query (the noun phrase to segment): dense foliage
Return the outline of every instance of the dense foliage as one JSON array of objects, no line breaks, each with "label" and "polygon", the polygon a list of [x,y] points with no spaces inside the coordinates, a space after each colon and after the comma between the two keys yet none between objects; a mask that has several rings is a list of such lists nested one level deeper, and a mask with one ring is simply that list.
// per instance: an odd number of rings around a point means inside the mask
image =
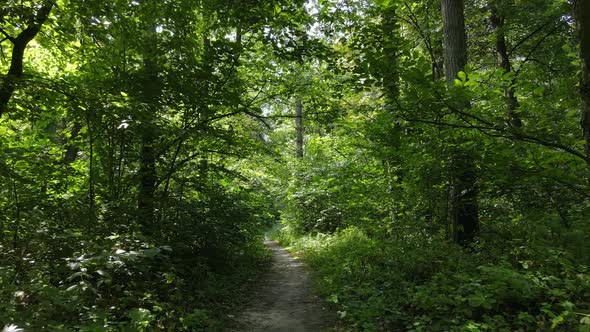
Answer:
[{"label": "dense foliage", "polygon": [[[468,63],[447,88],[444,79],[445,54],[440,1],[403,2],[399,1],[354,2],[345,5],[337,1],[322,1],[317,12],[320,29],[339,58],[323,59],[339,86],[339,97],[308,90],[305,156],[300,160],[288,151],[289,163],[268,166],[281,185],[275,188],[281,206],[283,227],[273,235],[282,243],[301,253],[316,272],[317,289],[333,306],[354,331],[501,331],[588,330],[590,321],[589,237],[588,170],[579,112],[584,112],[577,89],[580,66],[573,3],[565,2],[466,1],[464,5]],[[478,230],[474,239],[466,241],[458,235],[454,204],[469,191],[477,193]],[[292,145],[281,132],[291,124],[281,123],[270,135],[274,143]],[[327,123],[322,115],[327,112],[334,115]],[[460,182],[475,179],[473,187]]]},{"label": "dense foliage", "polygon": [[268,256],[261,243],[263,229],[276,219],[276,212],[264,189],[254,179],[243,177],[238,161],[259,148],[260,143],[255,134],[260,124],[245,113],[256,113],[268,93],[260,93],[268,81],[259,67],[257,53],[267,50],[285,51],[276,45],[290,38],[283,35],[303,23],[298,3],[249,3],[221,4],[216,1],[152,1],[34,0],[2,2],[0,9],[2,87],[2,115],[0,126],[0,209],[4,212],[0,218],[0,322],[33,331],[88,331],[217,330],[233,306],[239,303],[244,282],[255,276]]},{"label": "dense foliage", "polygon": [[590,20],[586,1],[336,0],[243,1],[237,0],[10,0],[0,3],[0,159],[0,223],[0,325],[34,331],[213,331],[222,329],[228,316],[233,315],[249,280],[262,271],[269,256],[261,242],[263,231],[278,222],[274,237],[301,253],[315,272],[318,292],[333,306],[348,329],[355,331],[485,331],[590,330],[590,168]]}]

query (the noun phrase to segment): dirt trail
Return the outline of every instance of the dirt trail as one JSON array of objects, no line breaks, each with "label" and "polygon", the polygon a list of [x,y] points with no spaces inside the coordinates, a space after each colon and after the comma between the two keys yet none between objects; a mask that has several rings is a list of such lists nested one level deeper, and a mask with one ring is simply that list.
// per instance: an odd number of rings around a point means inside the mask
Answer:
[{"label": "dirt trail", "polygon": [[310,294],[308,273],[302,263],[292,256],[275,242],[267,240],[265,244],[273,253],[270,271],[258,281],[249,304],[244,311],[235,317],[235,326],[226,331],[230,332],[245,331],[307,332],[335,331],[329,328],[335,320],[322,306],[318,298]]}]

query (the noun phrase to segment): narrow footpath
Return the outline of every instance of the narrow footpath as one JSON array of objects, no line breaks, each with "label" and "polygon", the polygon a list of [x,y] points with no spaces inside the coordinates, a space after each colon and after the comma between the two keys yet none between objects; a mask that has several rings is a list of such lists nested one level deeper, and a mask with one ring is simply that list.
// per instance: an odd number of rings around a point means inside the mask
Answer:
[{"label": "narrow footpath", "polygon": [[256,284],[250,302],[242,313],[238,314],[235,318],[235,325],[226,331],[229,332],[245,331],[308,332],[337,331],[332,326],[335,321],[334,317],[323,307],[319,299],[311,295],[309,275],[302,263],[273,241],[268,240],[264,243],[272,252],[272,260],[270,270]]}]

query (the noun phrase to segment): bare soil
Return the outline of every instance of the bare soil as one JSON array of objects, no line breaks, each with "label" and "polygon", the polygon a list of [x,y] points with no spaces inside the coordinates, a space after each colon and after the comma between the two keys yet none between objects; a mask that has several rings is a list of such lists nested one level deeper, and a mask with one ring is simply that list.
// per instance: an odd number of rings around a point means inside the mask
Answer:
[{"label": "bare soil", "polygon": [[274,241],[266,240],[265,244],[272,252],[271,268],[256,284],[250,301],[245,310],[235,317],[233,326],[226,331],[230,332],[245,331],[310,332],[335,331],[334,324],[335,320],[334,315],[329,312],[317,297],[313,296],[310,291],[309,274],[302,262],[290,255],[288,251],[281,247]]}]

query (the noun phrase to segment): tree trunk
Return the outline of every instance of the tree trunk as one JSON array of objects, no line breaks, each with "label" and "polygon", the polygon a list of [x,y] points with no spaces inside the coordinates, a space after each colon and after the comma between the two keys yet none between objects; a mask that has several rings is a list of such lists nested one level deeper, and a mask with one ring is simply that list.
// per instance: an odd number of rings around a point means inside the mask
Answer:
[{"label": "tree trunk", "polygon": [[151,233],[154,221],[155,201],[155,187],[157,178],[156,171],[156,155],[154,146],[155,140],[155,130],[153,125],[148,122],[141,125],[141,144],[140,157],[139,180],[138,207],[138,220],[143,229],[146,234]]},{"label": "tree trunk", "polygon": [[386,101],[389,105],[395,103],[399,96],[399,72],[397,66],[397,52],[399,45],[399,26],[394,6],[384,10],[382,17],[383,50],[384,60],[383,69],[384,67],[383,78],[383,87],[385,91]]},{"label": "tree trunk", "polygon": [[586,142],[585,146],[586,158],[589,169],[590,167],[590,0],[577,0],[575,6],[575,15],[580,45],[581,70],[580,83],[581,111],[581,124],[584,138]]},{"label": "tree trunk", "polygon": [[442,7],[443,29],[444,38],[443,42],[445,54],[445,70],[447,85],[453,87],[454,80],[459,72],[464,70],[467,60],[467,42],[464,21],[463,0],[442,0]]},{"label": "tree trunk", "polygon": [[[507,73],[511,72],[512,68],[508,54],[504,28],[505,19],[499,12],[494,1],[490,5],[491,10],[490,17],[490,21],[495,33],[495,46],[498,59],[501,68]],[[514,86],[516,82],[516,78],[512,78],[509,83],[504,85],[504,96],[506,100],[508,108],[508,124],[512,127],[520,128],[523,125],[521,121],[515,109],[519,106],[517,98],[515,95],[515,90]]]},{"label": "tree trunk", "polygon": [[89,211],[90,215],[89,222],[90,225],[94,224],[96,215],[96,206],[95,183],[95,175],[94,152],[94,135],[90,112],[87,112],[86,118],[89,138],[89,171],[88,175],[89,181],[89,189],[88,193],[89,197]]},{"label": "tree trunk", "polygon": [[301,99],[297,98],[295,108],[295,112],[296,146],[296,158],[303,158],[304,152],[304,146],[303,148],[304,141],[303,112],[303,108],[302,104]]},{"label": "tree trunk", "polygon": [[[473,156],[467,151],[458,147],[452,153],[450,175],[451,188],[450,227],[450,235],[457,243],[468,243],[473,239],[479,228],[478,209],[475,165]],[[445,56],[445,71],[447,84],[450,89],[454,84],[454,80],[459,72],[464,70],[467,60],[467,42],[464,21],[463,0],[442,0],[442,10]],[[464,101],[465,109],[470,106],[468,101]]]},{"label": "tree trunk", "polygon": [[66,164],[70,164],[74,162],[78,158],[79,149],[75,142],[75,141],[79,134],[82,128],[82,124],[76,120],[70,130],[70,136],[66,139],[64,143],[66,147],[66,150],[64,156],[64,161]]},{"label": "tree trunk", "polygon": [[[383,11],[381,16],[382,20],[381,31],[382,35],[383,61],[382,66],[383,70],[382,75],[386,109],[395,112],[399,97],[400,91],[399,85],[398,52],[399,46],[401,42],[398,19],[394,5],[392,5]],[[387,182],[387,193],[389,197],[389,206],[388,210],[391,220],[395,221],[396,217],[399,212],[396,205],[400,198],[396,196],[396,188],[401,181],[402,177],[402,173],[401,169],[402,161],[398,152],[399,150],[402,133],[402,127],[396,123],[388,134],[392,137],[394,152],[386,156],[382,162]]]},{"label": "tree trunk", "polygon": [[155,212],[155,194],[157,178],[156,167],[156,151],[155,146],[157,139],[157,128],[156,121],[158,109],[159,98],[161,94],[161,86],[158,76],[158,68],[157,64],[158,48],[156,26],[156,19],[152,16],[158,11],[153,7],[158,4],[154,0],[149,0],[144,3],[148,10],[145,19],[146,25],[145,29],[146,33],[144,44],[143,77],[143,94],[142,99],[144,103],[143,108],[140,112],[140,136],[141,142],[140,157],[138,201],[138,221],[141,226],[144,233],[148,235],[153,234],[154,230]]}]

